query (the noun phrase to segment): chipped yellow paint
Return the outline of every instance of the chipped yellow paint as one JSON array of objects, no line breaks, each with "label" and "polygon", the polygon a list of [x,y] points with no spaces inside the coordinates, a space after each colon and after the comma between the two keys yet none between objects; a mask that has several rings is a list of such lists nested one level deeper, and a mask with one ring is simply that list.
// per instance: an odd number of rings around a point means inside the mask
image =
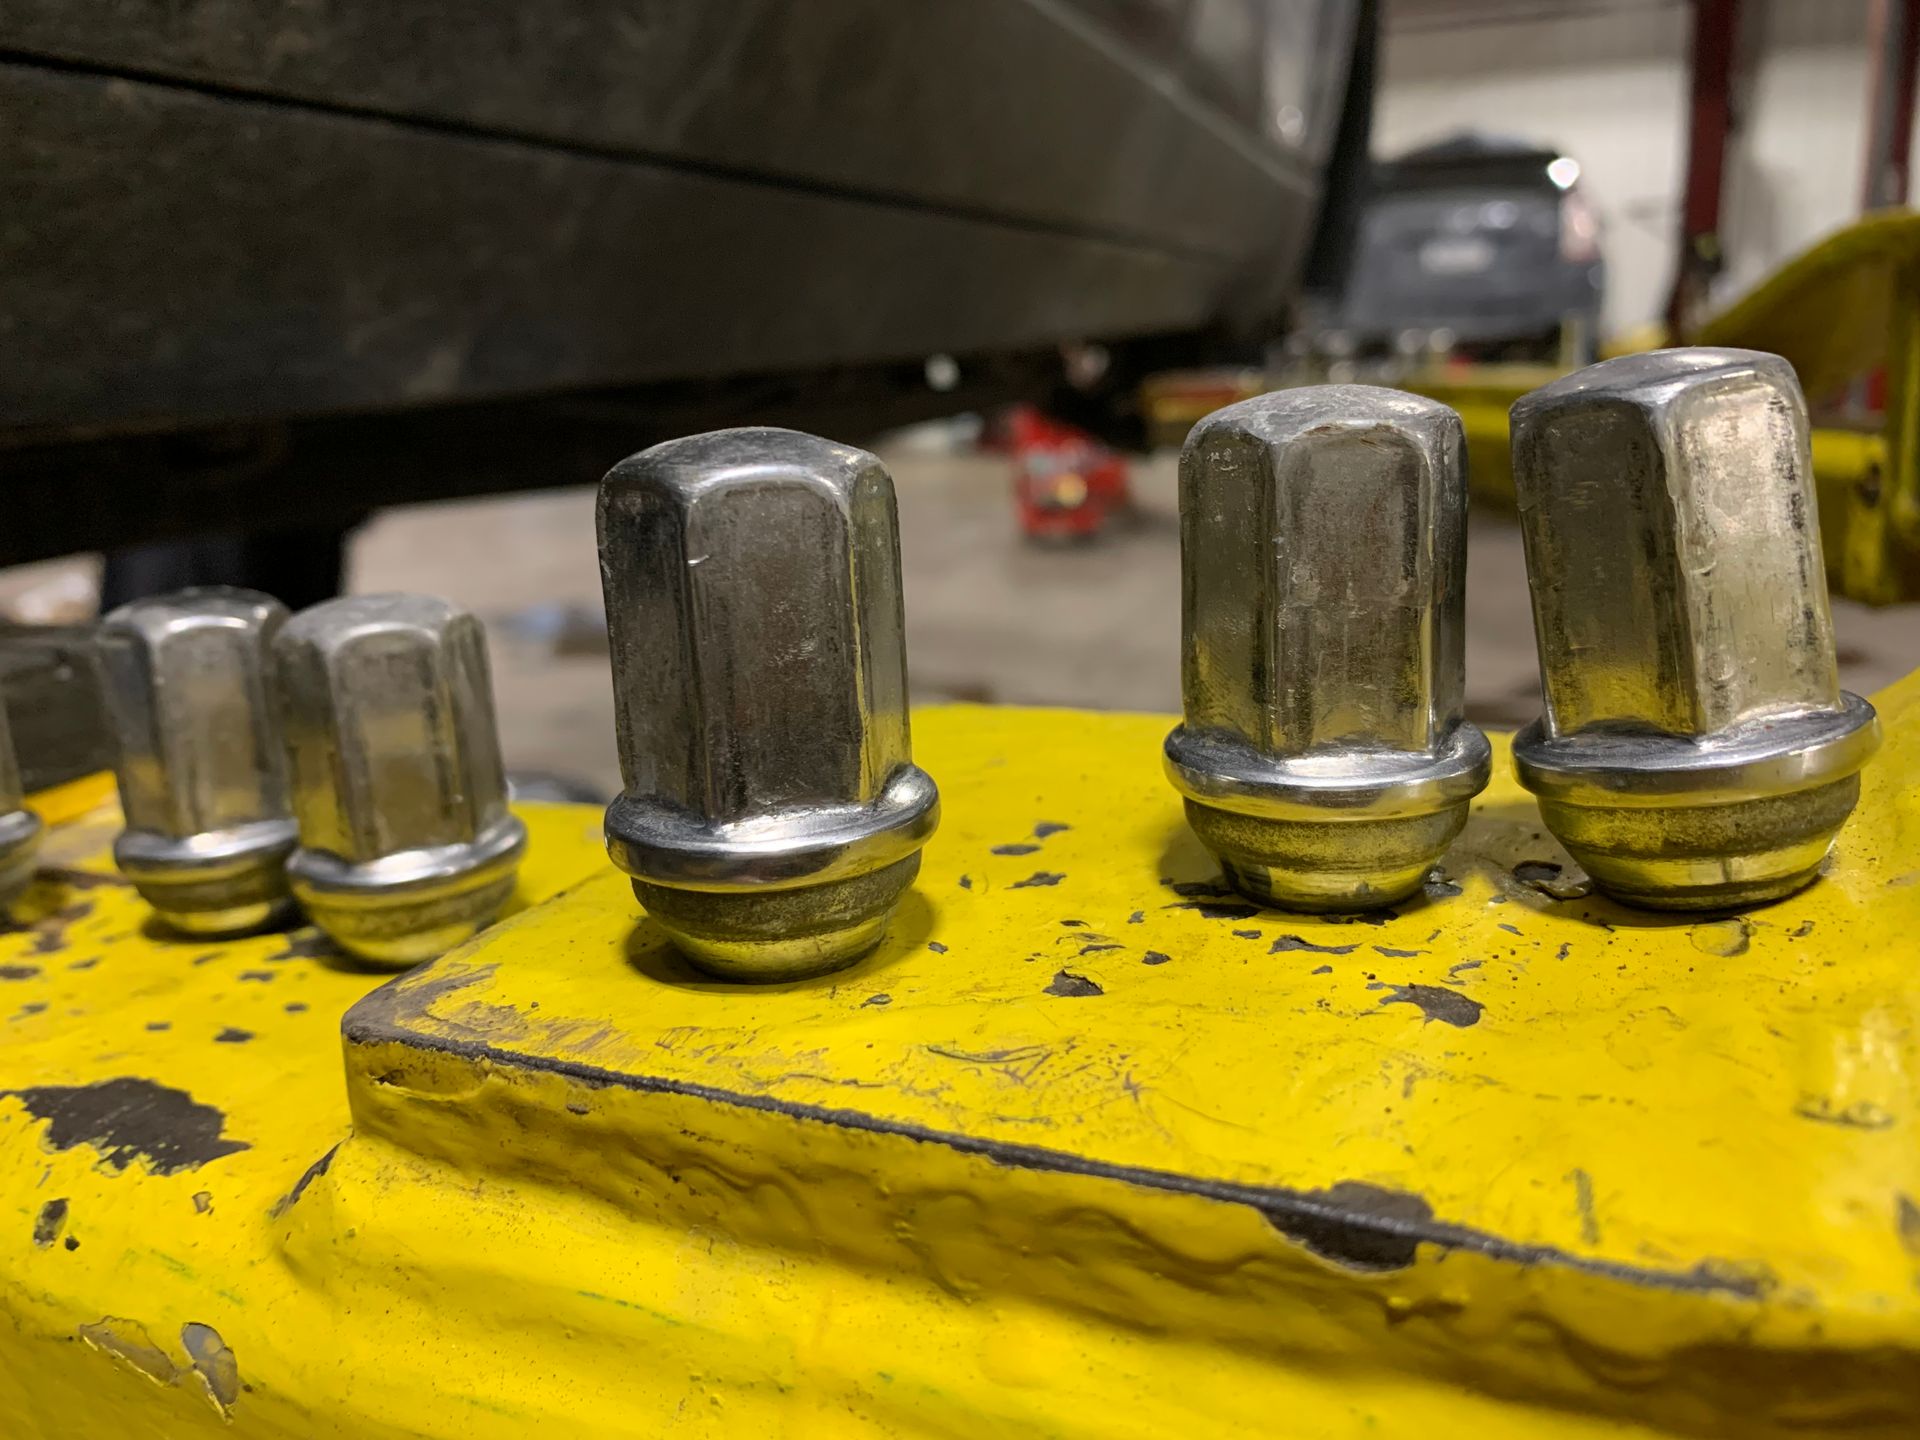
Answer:
[{"label": "chipped yellow paint", "polygon": [[207,949],[141,935],[139,909],[119,886],[51,887],[36,925],[0,941],[0,964],[50,961],[28,981],[0,983],[0,1005],[42,994],[49,1010],[8,1022],[0,1089],[86,1085],[133,1075],[181,1090],[219,1121],[182,1109],[123,1171],[10,1096],[0,1112],[0,1409],[37,1434],[455,1435],[1092,1435],[1534,1436],[1912,1434],[1920,1423],[1920,1158],[1912,933],[1920,914],[1920,676],[1881,697],[1888,739],[1828,876],[1804,896],[1737,918],[1646,917],[1593,898],[1501,764],[1430,896],[1378,924],[1247,911],[1223,893],[1159,774],[1164,718],[960,708],[918,716],[916,752],[943,785],[945,823],[882,951],[838,977],[744,990],[703,979],[675,959],[614,873],[584,855],[587,811],[530,812],[547,883],[586,879],[383,989],[269,938]]}]

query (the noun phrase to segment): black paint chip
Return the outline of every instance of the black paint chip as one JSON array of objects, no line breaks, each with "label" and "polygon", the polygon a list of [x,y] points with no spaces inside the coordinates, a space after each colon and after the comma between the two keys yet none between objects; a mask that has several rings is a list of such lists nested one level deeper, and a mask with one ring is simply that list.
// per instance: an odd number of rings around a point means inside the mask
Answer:
[{"label": "black paint chip", "polygon": [[1066,878],[1065,873],[1038,871],[1023,880],[1015,882],[1008,888],[1015,889],[1056,885]]},{"label": "black paint chip", "polygon": [[1163,908],[1193,910],[1203,919],[1245,920],[1254,918],[1260,914],[1259,907],[1241,902],[1211,901],[1185,901]]},{"label": "black paint chip", "polygon": [[1422,1010],[1423,1024],[1437,1020],[1460,1029],[1477,1024],[1485,1007],[1479,1002],[1456,991],[1437,986],[1409,984],[1383,987],[1390,991],[1379,1003],[1381,1007],[1394,1004],[1411,1004]]},{"label": "black paint chip", "polygon": [[340,953],[318,928],[309,926],[289,933],[285,936],[285,945],[281,950],[265,957],[270,963],[299,959],[323,959],[336,956]]},{"label": "black paint chip", "polygon": [[67,1220],[69,1202],[65,1197],[48,1200],[41,1208],[35,1220],[32,1232],[33,1243],[42,1248],[50,1246],[60,1235]]},{"label": "black paint chip", "polygon": [[56,1151],[87,1145],[99,1150],[103,1162],[117,1170],[124,1170],[136,1159],[143,1159],[154,1174],[167,1175],[190,1169],[249,1148],[248,1144],[222,1136],[226,1116],[217,1108],[194,1101],[188,1093],[141,1078],[118,1077],[81,1086],[41,1086],[3,1092],[17,1097],[32,1116],[47,1123],[45,1143]]},{"label": "black paint chip", "polygon": [[[330,1166],[340,1145],[336,1145],[330,1148],[303,1172],[287,1195],[276,1201],[269,1211],[269,1218],[277,1219],[296,1203],[314,1180],[325,1174]],[[198,1195],[195,1200],[198,1209]]]},{"label": "black paint chip", "polygon": [[215,1043],[245,1043],[251,1041],[254,1037],[254,1032],[247,1030],[230,1026],[222,1029],[214,1038]]},{"label": "black paint chip", "polygon": [[1144,953],[1142,964],[1151,965],[1158,965],[1168,963],[1172,957],[1164,952],[1149,950]]},{"label": "black paint chip", "polygon": [[1269,954],[1297,951],[1301,951],[1320,954],[1349,955],[1359,948],[1358,943],[1341,946],[1333,946],[1317,944],[1295,934],[1286,934],[1279,937],[1269,949]]},{"label": "black paint chip", "polygon": [[1355,1181],[1342,1181],[1322,1191],[1304,1193],[1293,1205],[1263,1209],[1264,1217],[1280,1232],[1317,1255],[1358,1271],[1383,1271],[1406,1268],[1414,1263],[1419,1242],[1434,1219],[1431,1205],[1420,1196]]},{"label": "black paint chip", "polygon": [[1029,843],[1010,843],[991,847],[990,853],[999,856],[1021,856],[1035,853],[1040,849],[1040,845]]},{"label": "black paint chip", "polygon": [[1218,881],[1199,881],[1170,883],[1169,888],[1176,894],[1185,898],[1200,897],[1225,898],[1232,897],[1235,893],[1230,887]]},{"label": "black paint chip", "polygon": [[1063,969],[1057,972],[1053,979],[1045,988],[1045,993],[1057,996],[1077,998],[1100,996],[1106,993],[1100,985],[1088,978]]}]

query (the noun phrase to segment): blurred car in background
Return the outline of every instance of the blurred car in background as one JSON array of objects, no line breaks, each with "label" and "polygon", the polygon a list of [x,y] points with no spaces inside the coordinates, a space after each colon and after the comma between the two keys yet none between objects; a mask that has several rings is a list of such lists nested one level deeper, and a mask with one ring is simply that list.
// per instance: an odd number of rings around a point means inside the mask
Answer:
[{"label": "blurred car in background", "polygon": [[1464,133],[1378,165],[1361,215],[1357,248],[1343,295],[1291,341],[1289,359],[1313,362],[1328,373],[1366,375],[1451,358],[1479,362],[1555,363],[1571,368],[1594,359],[1605,281],[1598,220],[1579,189],[1579,162],[1555,148],[1503,137]]}]

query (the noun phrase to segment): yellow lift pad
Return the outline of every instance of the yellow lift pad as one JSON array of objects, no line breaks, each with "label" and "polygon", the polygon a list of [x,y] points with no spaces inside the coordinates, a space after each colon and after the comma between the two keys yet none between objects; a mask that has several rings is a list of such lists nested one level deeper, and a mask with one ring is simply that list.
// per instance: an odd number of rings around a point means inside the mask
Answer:
[{"label": "yellow lift pad", "polygon": [[1880,697],[1888,738],[1826,878],[1803,896],[1736,918],[1649,917],[1592,897],[1496,754],[1496,779],[1423,899],[1388,917],[1342,921],[1257,910],[1224,891],[1159,771],[1166,718],[962,707],[919,714],[916,753],[943,786],[946,820],[882,950],[837,977],[750,989],[705,980],[678,960],[590,847],[591,811],[535,807],[532,895],[579,880],[447,957],[377,989],[306,931],[212,947],[164,938],[105,867],[103,812],[59,831],[40,913],[0,941],[0,1409],[26,1435],[618,1435],[1525,1436],[1913,1434],[1920,1425],[1920,1202],[1913,941],[1920,912],[1920,676]]}]

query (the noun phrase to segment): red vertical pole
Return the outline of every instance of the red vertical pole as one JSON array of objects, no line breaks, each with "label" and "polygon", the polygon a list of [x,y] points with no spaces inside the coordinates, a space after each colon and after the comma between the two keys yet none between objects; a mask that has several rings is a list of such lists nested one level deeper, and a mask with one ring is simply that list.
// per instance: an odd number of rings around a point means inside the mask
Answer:
[{"label": "red vertical pole", "polygon": [[1733,65],[1740,0],[1694,0],[1687,166],[1682,211],[1680,255],[1667,318],[1671,335],[1681,340],[1705,299],[1707,286],[1722,264],[1722,249],[1719,236],[1727,149],[1733,126]]},{"label": "red vertical pole", "polygon": [[1862,196],[1862,209],[1870,210],[1905,205],[1909,194],[1912,138],[1916,96],[1916,74],[1920,69],[1920,0],[1871,0],[1869,12],[1869,107],[1866,165]]}]

